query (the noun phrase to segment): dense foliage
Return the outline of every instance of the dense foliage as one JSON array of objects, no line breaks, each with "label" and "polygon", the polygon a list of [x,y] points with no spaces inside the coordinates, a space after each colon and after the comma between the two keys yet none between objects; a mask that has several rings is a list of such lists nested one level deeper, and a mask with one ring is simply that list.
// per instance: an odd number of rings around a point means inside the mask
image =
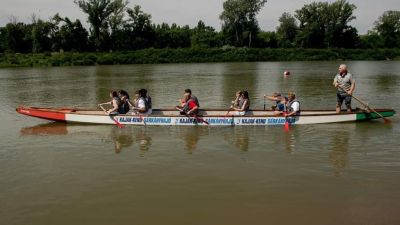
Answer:
[{"label": "dense foliage", "polygon": [[[182,26],[175,24],[153,24],[151,15],[142,11],[140,6],[128,7],[128,0],[75,0],[76,5],[86,14],[90,28],[86,29],[79,20],[74,20],[57,14],[47,21],[33,17],[30,24],[21,23],[14,19],[0,29],[0,50],[2,66],[19,64],[24,65],[60,65],[69,64],[86,65],[99,64],[169,62],[200,61],[292,60],[335,59],[392,59],[398,57],[398,50],[381,50],[400,47],[400,11],[388,11],[376,20],[373,28],[366,35],[359,35],[357,29],[349,24],[356,19],[353,13],[357,7],[346,0],[338,0],[334,2],[314,2],[303,6],[292,14],[285,12],[279,19],[279,25],[275,31],[263,31],[259,28],[256,16],[268,1],[264,0],[226,0],[223,4],[223,11],[219,14],[222,24],[221,31],[217,31],[200,20],[196,27]],[[378,49],[365,51],[352,50],[348,54],[338,49]],[[25,56],[11,55],[14,53],[36,53]],[[276,52],[265,48],[277,48]],[[330,49],[322,51],[315,52],[317,49]],[[77,51],[84,54],[78,55]]]},{"label": "dense foliage", "polygon": [[171,48],[157,49],[151,48],[134,51],[73,53],[75,52],[55,53],[15,54],[0,54],[0,67],[18,67],[23,66],[27,67],[44,66],[68,66],[91,65],[110,65],[133,64],[173,63],[206,62],[228,62],[251,61],[304,61],[327,60],[400,60],[400,49],[306,49],[288,48],[284,49],[278,48],[234,48],[209,48],[205,49],[197,48],[191,48],[169,49]]}]

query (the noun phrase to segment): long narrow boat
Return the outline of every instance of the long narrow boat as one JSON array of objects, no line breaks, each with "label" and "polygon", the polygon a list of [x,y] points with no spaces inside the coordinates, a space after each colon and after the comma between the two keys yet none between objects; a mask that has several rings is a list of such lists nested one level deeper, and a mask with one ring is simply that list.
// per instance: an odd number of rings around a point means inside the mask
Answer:
[{"label": "long narrow boat", "polygon": [[243,116],[226,115],[226,110],[207,109],[201,110],[197,117],[180,115],[178,111],[173,109],[153,109],[153,113],[149,116],[125,115],[110,116],[99,110],[76,109],[70,108],[49,108],[27,107],[19,107],[15,110],[21,114],[34,117],[55,121],[96,124],[112,124],[137,125],[199,125],[222,126],[251,125],[282,125],[288,122],[292,125],[299,124],[315,124],[360,121],[375,119],[379,119],[381,114],[384,117],[392,117],[396,112],[392,109],[375,109],[379,114],[375,113],[371,113],[358,109],[351,112],[343,112],[338,114],[333,110],[306,110],[302,111],[300,116],[290,117],[286,118],[282,116],[274,116],[272,111],[268,110],[252,110],[248,112]]}]

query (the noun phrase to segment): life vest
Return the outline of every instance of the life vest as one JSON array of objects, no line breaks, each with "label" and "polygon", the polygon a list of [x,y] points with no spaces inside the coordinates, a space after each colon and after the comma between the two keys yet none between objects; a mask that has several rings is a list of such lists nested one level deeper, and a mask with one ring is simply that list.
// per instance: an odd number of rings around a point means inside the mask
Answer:
[{"label": "life vest", "polygon": [[149,111],[147,110],[152,109],[152,100],[150,96],[147,96],[145,99],[146,110]]},{"label": "life vest", "polygon": [[128,104],[129,99],[127,99],[124,101],[121,100],[121,106],[118,108],[120,108],[119,112],[120,111],[119,113],[123,114],[127,114],[125,113],[129,112],[130,108],[129,102]]},{"label": "life vest", "polygon": [[189,103],[192,102],[194,102],[198,107],[196,100],[192,98],[190,99],[189,100],[185,102],[185,104],[182,109],[184,112],[187,112],[192,109],[189,107]]},{"label": "life vest", "polygon": [[195,96],[191,96],[191,99],[193,99],[198,107],[200,108],[200,105],[197,97]]},{"label": "life vest", "polygon": [[300,102],[296,99],[293,100],[288,103],[287,104],[286,110],[287,109],[289,113],[293,112],[292,104],[296,102],[299,104],[299,109],[296,113],[296,115],[299,115],[301,111],[300,104]]},{"label": "life vest", "polygon": [[[118,108],[118,113],[120,114],[124,114],[127,112],[124,112],[123,105],[123,104],[120,98],[118,97],[112,97],[114,98],[111,100],[115,100],[117,102]],[[112,103],[112,107],[114,107],[113,105]]]},{"label": "life vest", "polygon": [[244,110],[244,111],[248,111],[250,106],[250,100],[248,99],[240,98],[238,106],[239,109],[241,109],[247,100],[248,104],[247,106]]}]

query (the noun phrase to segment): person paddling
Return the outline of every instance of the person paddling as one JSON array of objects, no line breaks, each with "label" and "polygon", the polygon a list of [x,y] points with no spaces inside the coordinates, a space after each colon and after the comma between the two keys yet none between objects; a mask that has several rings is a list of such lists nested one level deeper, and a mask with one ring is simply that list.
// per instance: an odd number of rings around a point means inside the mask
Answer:
[{"label": "person paddling", "polygon": [[249,95],[248,91],[243,91],[241,95],[238,99],[238,105],[232,107],[232,111],[234,111],[234,114],[237,115],[241,115],[241,116],[245,115],[248,110],[249,110],[250,104]]},{"label": "person paddling", "polygon": [[242,101],[242,97],[243,91],[239,90],[238,90],[235,95],[235,99],[236,100],[232,101],[231,108],[238,107],[239,107],[240,102]]},{"label": "person paddling", "polygon": [[287,113],[283,115],[287,116],[285,117],[295,116],[299,116],[301,112],[300,106],[300,102],[296,99],[295,93],[291,92],[289,92],[288,95],[288,103],[286,105],[287,109]]},{"label": "person paddling", "polygon": [[193,97],[189,92],[185,92],[182,100],[181,101],[181,106],[176,106],[176,107],[180,112],[181,115],[197,115],[199,111],[199,107],[196,101]]},{"label": "person paddling", "polygon": [[118,114],[121,110],[121,100],[118,96],[118,93],[115,91],[111,91],[110,94],[111,101],[104,103],[99,104],[100,108],[102,105],[106,105],[108,104],[112,106],[112,108],[104,112],[109,115],[114,115]]},{"label": "person paddling", "polygon": [[[200,108],[200,106],[198,98],[196,96],[192,95],[192,93],[191,89],[185,89],[184,92],[184,97],[185,95],[185,94],[189,94],[190,98],[194,100],[198,108]],[[185,96],[184,98],[180,100],[181,108],[182,106],[183,108],[186,103]]]},{"label": "person paddling", "polygon": [[351,104],[352,95],[355,89],[355,79],[354,79],[352,74],[348,72],[347,65],[343,64],[342,63],[339,67],[339,72],[335,77],[333,83],[333,84],[337,89],[337,96],[336,113],[340,113],[341,111],[341,106],[343,102],[344,101],[347,108],[347,112],[351,112],[352,111]]},{"label": "person paddling", "polygon": [[131,107],[133,107],[133,103],[131,101],[130,103],[130,98],[128,93],[124,90],[120,90],[118,93],[118,95],[121,100],[121,107],[120,114],[124,114],[128,113]]},{"label": "person paddling", "polygon": [[269,99],[267,100],[274,101],[276,104],[272,106],[271,105],[271,109],[274,111],[274,115],[278,115],[281,114],[286,111],[286,106],[288,99],[288,98],[284,96],[280,93],[275,93],[271,96],[266,96],[263,98]]},{"label": "person paddling", "polygon": [[150,96],[147,95],[147,90],[145,89],[141,89],[137,92],[138,96],[138,100],[134,102],[137,104],[133,106],[132,109],[133,109],[135,114],[143,114],[148,115],[152,113],[152,107],[151,100]]}]

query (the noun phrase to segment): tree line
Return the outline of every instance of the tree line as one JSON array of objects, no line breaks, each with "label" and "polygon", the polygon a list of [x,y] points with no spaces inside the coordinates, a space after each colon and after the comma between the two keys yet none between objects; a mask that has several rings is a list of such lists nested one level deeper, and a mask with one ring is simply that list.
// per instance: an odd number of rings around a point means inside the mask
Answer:
[{"label": "tree line", "polygon": [[175,24],[153,24],[151,15],[143,11],[139,5],[129,8],[127,0],[74,0],[75,4],[86,14],[89,27],[88,31],[78,19],[74,20],[57,14],[47,21],[32,16],[32,23],[26,24],[13,19],[3,27],[0,27],[0,53],[34,53],[68,51],[66,52],[128,51],[151,48],[159,49],[168,48],[192,48],[196,49],[237,47],[260,48],[358,48],[366,49],[381,48],[400,48],[400,11],[385,11],[375,22],[373,28],[364,35],[359,35],[357,29],[349,24],[355,19],[354,11],[357,7],[346,0],[338,0],[334,2],[314,2],[303,6],[292,14],[285,12],[279,19],[279,25],[275,31],[261,31],[256,16],[265,5],[268,0],[226,0],[223,4],[223,10],[219,16],[222,23],[221,31],[217,31],[200,20],[196,27],[182,26]]}]

